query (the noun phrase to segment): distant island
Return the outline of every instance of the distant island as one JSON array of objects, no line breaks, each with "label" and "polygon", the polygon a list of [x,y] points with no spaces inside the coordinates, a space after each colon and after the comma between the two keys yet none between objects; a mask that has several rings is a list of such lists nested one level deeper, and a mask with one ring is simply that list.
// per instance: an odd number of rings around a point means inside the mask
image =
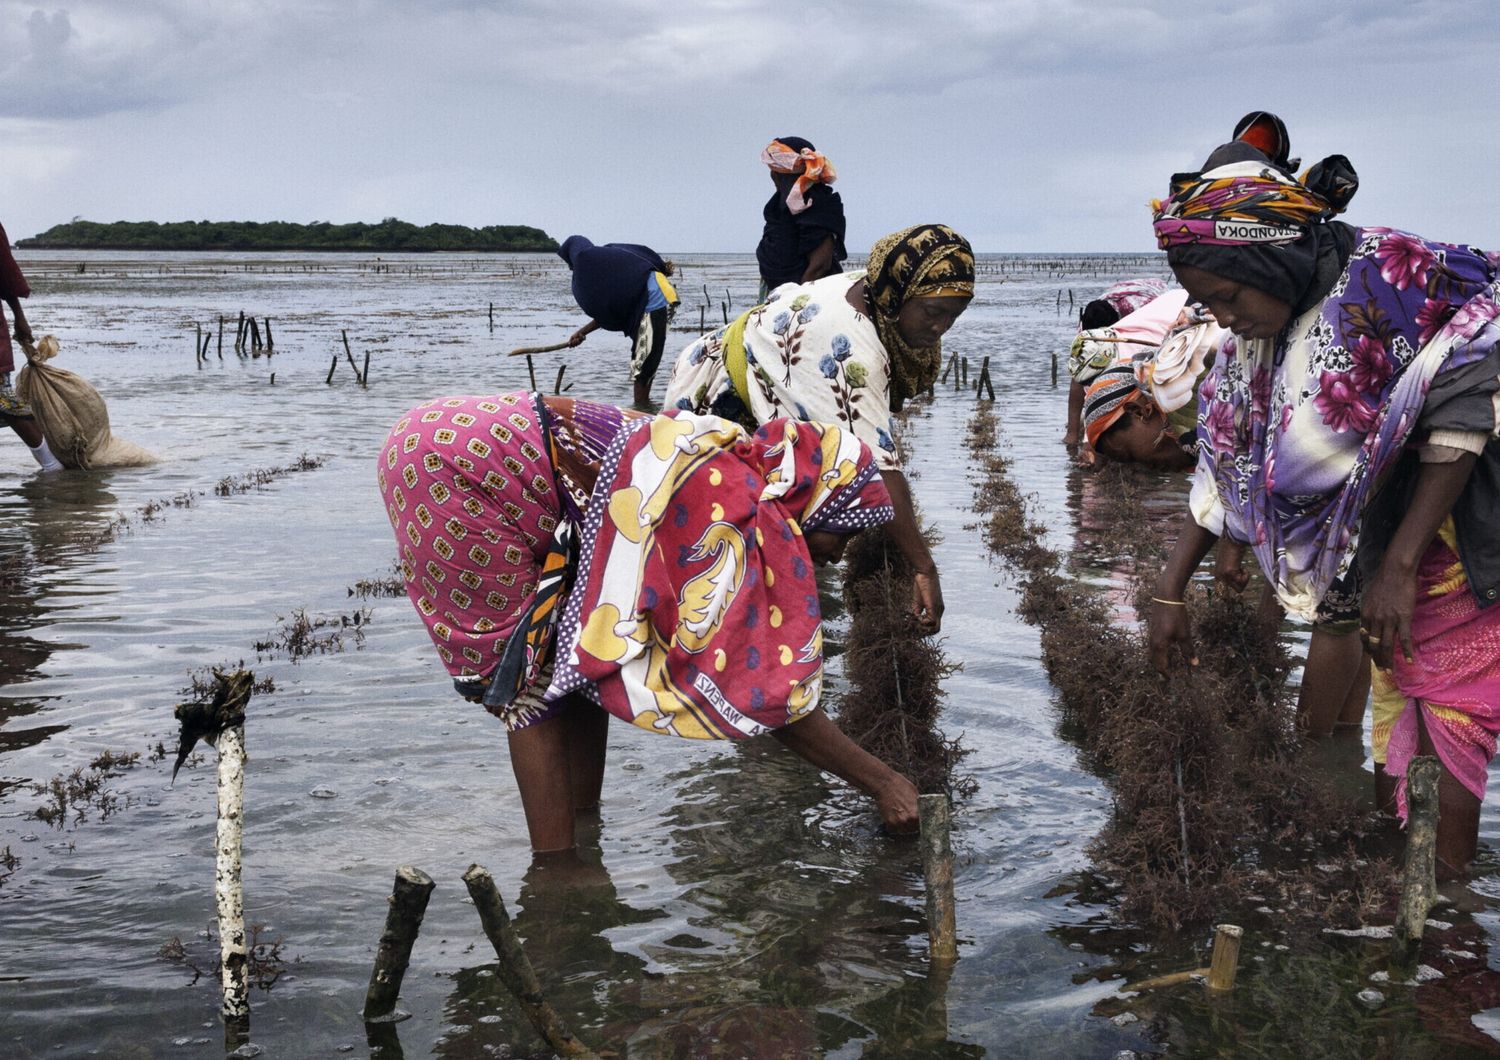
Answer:
[{"label": "distant island", "polygon": [[391,217],[377,224],[315,222],[308,224],[284,222],[126,222],[101,223],[83,220],[57,225],[33,237],[18,241],[17,246],[28,249],[90,249],[167,251],[311,251],[414,252],[449,251],[494,252],[557,251],[559,244],[539,228],[517,225],[475,227],[435,224],[420,227]]}]

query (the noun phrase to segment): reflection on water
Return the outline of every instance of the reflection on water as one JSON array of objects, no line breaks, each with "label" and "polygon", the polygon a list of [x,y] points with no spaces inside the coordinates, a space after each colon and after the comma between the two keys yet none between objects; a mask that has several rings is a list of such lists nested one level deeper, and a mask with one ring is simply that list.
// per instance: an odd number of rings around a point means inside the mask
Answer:
[{"label": "reflection on water", "polygon": [[[979,793],[959,807],[954,836],[961,960],[943,973],[927,966],[919,861],[913,845],[880,837],[868,800],[815,774],[773,742],[707,747],[615,727],[600,823],[570,874],[532,867],[501,731],[488,715],[453,698],[406,600],[373,600],[363,645],[299,661],[257,657],[252,646],[294,610],[347,611],[350,586],[390,570],[391,538],[373,483],[371,457],[395,416],[423,397],[524,387],[527,370],[503,351],[560,340],[581,324],[555,257],[388,257],[382,272],[355,258],[22,256],[37,293],[28,309],[34,328],[63,337],[63,361],[106,395],[114,429],[165,458],[153,468],[39,478],[17,445],[0,448],[0,788],[0,848],[20,860],[0,889],[0,1055],[216,1055],[222,1046],[216,985],[156,956],[174,935],[196,946],[212,915],[214,768],[208,755],[167,790],[168,763],[143,761],[113,781],[125,807],[106,820],[46,828],[28,784],[86,764],[105,750],[140,753],[173,736],[171,710],[192,669],[240,659],[277,687],[249,707],[245,877],[248,918],[283,940],[288,969],[271,993],[253,993],[252,1040],[271,1056],[426,1055],[535,1055],[541,1046],[491,972],[488,944],[458,878],[472,861],[492,869],[553,1005],[583,1039],[626,1056],[1103,1056],[1165,1042],[1182,1055],[1209,1055],[1263,1024],[1271,1005],[1337,982],[1341,1007],[1358,987],[1344,941],[1302,967],[1247,940],[1246,1003],[1214,1010],[1174,996],[1140,1024],[1118,1025],[1094,1010],[1132,950],[1170,970],[1187,966],[1185,947],[1107,929],[1105,895],[1067,886],[1089,867],[1083,848],[1108,817],[1108,793],[1059,734],[1033,631],[1013,618],[1014,592],[973,533],[963,431],[974,397],[945,387],[911,417],[909,470],[925,516],[944,536],[936,551],[945,589],[944,650],[965,668],[949,680],[945,731],[964,740]],[[1062,297],[1141,270],[1101,258],[1086,280],[1022,260],[982,272],[979,296],[944,345],[975,363],[989,355],[1015,477],[1064,547],[1090,481],[1071,472],[1060,438],[1067,393],[1050,385],[1050,359],[1073,330]],[[399,1002],[411,1020],[368,1034],[359,1014],[395,865],[418,864],[438,882]],[[576,396],[628,403],[625,340],[596,335],[583,349],[537,358],[538,378],[550,381],[564,362]],[[276,357],[195,361],[192,327],[244,311],[275,318]],[[679,255],[684,321],[696,321],[701,285],[748,305],[757,284],[752,258]],[[1393,987],[1377,1021],[1403,1049],[1435,1040],[1424,988]],[[328,460],[321,468],[226,498],[212,492],[220,478],[288,464],[304,451]],[[1492,899],[1472,896],[1462,946],[1483,961],[1496,924]],[[343,329],[372,370],[368,388],[344,372],[324,382]],[[196,499],[110,537],[112,520],[191,490]],[[1112,557],[1107,516],[1083,515],[1080,550]],[[1090,559],[1088,577],[1108,577],[1111,561]],[[1457,1012],[1456,988],[1432,1006]]]}]

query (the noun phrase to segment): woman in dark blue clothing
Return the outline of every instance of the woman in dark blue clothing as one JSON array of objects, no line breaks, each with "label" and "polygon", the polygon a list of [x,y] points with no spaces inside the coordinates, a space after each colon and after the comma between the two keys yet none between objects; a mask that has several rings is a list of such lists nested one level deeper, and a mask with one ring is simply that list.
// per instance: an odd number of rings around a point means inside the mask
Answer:
[{"label": "woman in dark blue clothing", "polygon": [[596,329],[619,332],[634,340],[631,367],[635,403],[640,407],[649,404],[651,386],[663,353],[671,311],[679,302],[669,278],[675,270],[673,264],[645,245],[613,243],[597,246],[581,235],[573,235],[563,242],[558,254],[572,270],[572,292],[579,307],[592,319],[570,337],[569,346],[574,348]]}]

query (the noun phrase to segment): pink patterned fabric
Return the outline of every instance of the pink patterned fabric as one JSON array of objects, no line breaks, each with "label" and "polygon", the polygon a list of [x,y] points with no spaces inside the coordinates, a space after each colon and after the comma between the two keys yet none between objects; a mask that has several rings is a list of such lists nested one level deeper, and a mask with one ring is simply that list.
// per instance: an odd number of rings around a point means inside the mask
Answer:
[{"label": "pink patterned fabric", "polygon": [[396,536],[406,589],[452,677],[486,676],[497,666],[509,634],[527,614],[562,511],[542,422],[532,394],[520,393],[435,399],[414,407],[393,426],[377,462],[380,488]]},{"label": "pink patterned fabric", "polygon": [[1398,648],[1393,671],[1395,686],[1408,702],[1391,730],[1386,759],[1387,774],[1398,777],[1397,808],[1403,822],[1407,815],[1406,770],[1419,745],[1417,710],[1445,769],[1479,799],[1484,799],[1488,764],[1496,750],[1496,736],[1500,731],[1500,606],[1478,608],[1453,548],[1440,536],[1431,544],[1418,568],[1418,592],[1411,624],[1415,661],[1407,662]]}]

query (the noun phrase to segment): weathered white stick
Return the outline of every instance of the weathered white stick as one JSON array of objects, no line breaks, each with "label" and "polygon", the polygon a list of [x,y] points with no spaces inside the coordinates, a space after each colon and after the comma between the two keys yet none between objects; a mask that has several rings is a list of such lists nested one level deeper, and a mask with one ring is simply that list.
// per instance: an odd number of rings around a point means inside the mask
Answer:
[{"label": "weathered white stick", "polygon": [[218,784],[215,888],[220,941],[223,996],[222,1013],[226,1019],[248,1017],[247,950],[243,906],[241,850],[242,846],[244,769],[246,760],[243,723],[225,728],[217,737],[218,763]]},{"label": "weathered white stick", "polygon": [[934,962],[949,962],[957,959],[955,902],[953,888],[953,857],[950,844],[950,808],[947,796],[943,794],[919,795],[920,840],[926,884],[926,905],[929,924],[929,955]]}]

